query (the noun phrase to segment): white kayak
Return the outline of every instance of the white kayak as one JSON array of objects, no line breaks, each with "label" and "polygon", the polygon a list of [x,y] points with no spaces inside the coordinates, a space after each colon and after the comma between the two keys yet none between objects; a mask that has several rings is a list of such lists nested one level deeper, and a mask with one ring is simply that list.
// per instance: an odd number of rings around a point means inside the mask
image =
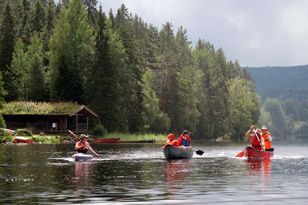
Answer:
[{"label": "white kayak", "polygon": [[77,153],[72,156],[75,160],[76,161],[87,161],[93,159],[93,155],[89,154],[79,153]]}]

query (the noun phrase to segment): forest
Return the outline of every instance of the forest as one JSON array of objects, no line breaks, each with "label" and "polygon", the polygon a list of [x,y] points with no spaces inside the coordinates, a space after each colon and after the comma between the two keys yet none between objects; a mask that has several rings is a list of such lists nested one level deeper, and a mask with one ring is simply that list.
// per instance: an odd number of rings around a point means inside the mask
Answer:
[{"label": "forest", "polygon": [[182,27],[174,28],[171,23],[167,22],[159,28],[142,20],[137,14],[130,13],[124,4],[116,11],[105,13],[96,0],[68,0],[57,2],[53,0],[22,0],[10,1],[0,0],[0,36],[0,104],[13,101],[58,102],[74,102],[87,105],[99,114],[103,126],[110,132],[141,133],[166,133],[170,131],[178,133],[185,129],[192,131],[194,138],[209,140],[222,136],[229,136],[235,141],[244,140],[244,134],[250,125],[257,123],[260,114],[258,99],[254,91],[254,84],[249,74],[240,65],[238,61],[227,60],[222,48],[217,48],[205,39],[199,39],[194,45],[189,41],[186,29]]},{"label": "forest", "polygon": [[260,124],[267,124],[273,135],[273,139],[276,141],[308,142],[308,91],[308,65],[303,66],[297,66],[281,67],[277,66],[273,67],[268,67],[246,68],[255,82],[256,87],[256,91],[260,97],[260,106],[261,112],[260,119]]}]

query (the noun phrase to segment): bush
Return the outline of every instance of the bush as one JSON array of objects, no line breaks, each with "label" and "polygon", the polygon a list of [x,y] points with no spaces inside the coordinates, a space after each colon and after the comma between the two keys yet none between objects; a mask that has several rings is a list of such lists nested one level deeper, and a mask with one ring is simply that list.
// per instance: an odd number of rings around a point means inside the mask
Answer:
[{"label": "bush", "polygon": [[106,129],[105,129],[103,125],[99,124],[97,124],[92,130],[92,135],[97,136],[98,136],[102,137],[108,133]]},{"label": "bush", "polygon": [[32,136],[33,135],[31,130],[27,129],[18,129],[15,131],[15,135],[18,136]]},{"label": "bush", "polygon": [[4,119],[2,115],[0,115],[0,128],[6,128],[6,124]]}]

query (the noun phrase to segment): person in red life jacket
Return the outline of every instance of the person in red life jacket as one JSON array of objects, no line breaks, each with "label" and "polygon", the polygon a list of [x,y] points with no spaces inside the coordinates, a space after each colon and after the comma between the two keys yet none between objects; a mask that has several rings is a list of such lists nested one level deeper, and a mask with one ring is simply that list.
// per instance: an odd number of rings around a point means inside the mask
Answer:
[{"label": "person in red life jacket", "polygon": [[264,141],[264,147],[266,151],[272,150],[272,139],[271,134],[268,130],[266,126],[262,126],[261,130],[262,132],[262,137]]},{"label": "person in red life jacket", "polygon": [[262,137],[262,134],[260,129],[255,130],[255,127],[253,126],[251,126],[249,130],[246,132],[246,136],[247,138],[251,143],[252,148],[262,150],[264,150],[264,141]]},{"label": "person in red life jacket", "polygon": [[80,138],[76,143],[75,145],[75,149],[78,153],[82,153],[86,154],[90,152],[97,156],[98,157],[100,157],[92,148],[87,140],[88,140],[88,136],[84,134],[82,134],[81,133]]},{"label": "person in red life jacket", "polygon": [[180,146],[184,148],[188,148],[192,146],[192,141],[190,135],[191,137],[191,132],[190,132],[186,130],[185,129],[177,140],[177,146]]}]

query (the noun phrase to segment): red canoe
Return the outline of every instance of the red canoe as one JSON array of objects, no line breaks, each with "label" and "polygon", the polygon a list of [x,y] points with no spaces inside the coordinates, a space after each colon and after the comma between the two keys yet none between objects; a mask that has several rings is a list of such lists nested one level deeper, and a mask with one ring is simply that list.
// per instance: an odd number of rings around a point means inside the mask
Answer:
[{"label": "red canoe", "polygon": [[103,138],[99,139],[95,139],[91,142],[94,144],[103,143],[118,143],[120,140],[120,138]]},{"label": "red canoe", "polygon": [[272,151],[264,151],[252,148],[253,147],[247,147],[245,150],[237,154],[236,157],[246,157],[250,159],[267,159],[271,158],[274,154],[274,153],[273,149]]},{"label": "red canoe", "polygon": [[34,142],[33,141],[31,138],[23,137],[19,137],[17,136],[15,137],[13,142],[16,143],[26,143],[30,144]]}]

